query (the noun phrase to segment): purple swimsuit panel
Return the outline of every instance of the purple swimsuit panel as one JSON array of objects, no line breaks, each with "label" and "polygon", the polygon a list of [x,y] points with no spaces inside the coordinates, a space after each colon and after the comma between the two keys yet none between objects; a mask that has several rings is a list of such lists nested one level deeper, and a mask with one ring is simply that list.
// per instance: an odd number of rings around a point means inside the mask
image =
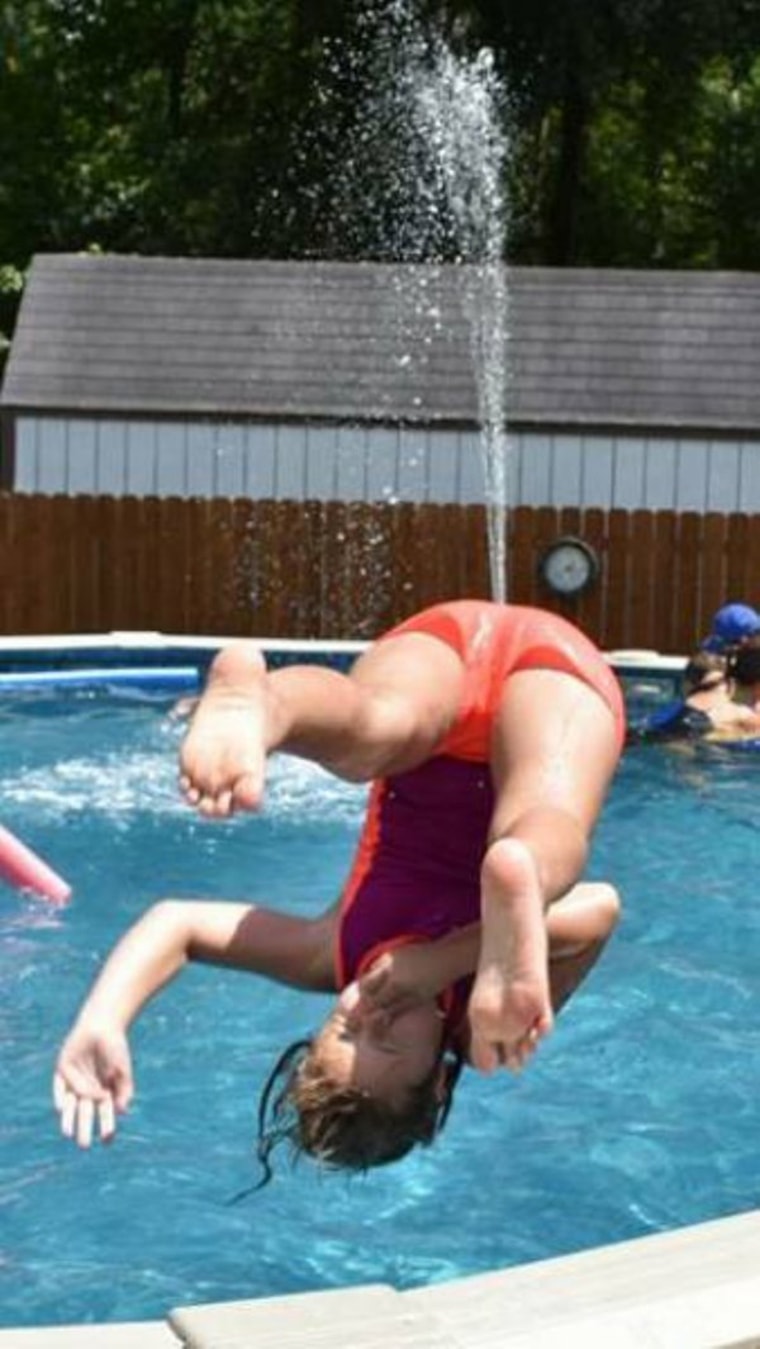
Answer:
[{"label": "purple swimsuit panel", "polygon": [[[376,800],[374,826],[376,844],[371,863],[342,915],[340,935],[342,961],[347,983],[356,976],[369,953],[404,939],[432,940],[480,919],[480,870],[493,808],[493,790],[487,765],[439,756],[410,771],[383,780]],[[460,1018],[472,979],[458,983],[449,1023]]]}]

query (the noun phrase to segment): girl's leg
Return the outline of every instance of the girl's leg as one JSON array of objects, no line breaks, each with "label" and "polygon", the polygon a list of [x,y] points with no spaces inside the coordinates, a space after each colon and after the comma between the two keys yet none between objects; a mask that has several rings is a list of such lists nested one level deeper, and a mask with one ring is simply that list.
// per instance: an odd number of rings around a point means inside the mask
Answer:
[{"label": "girl's leg", "polygon": [[596,962],[619,920],[621,907],[619,897],[614,887],[605,883],[579,883],[573,890],[552,906],[547,916],[547,929],[549,941],[549,976],[553,1010],[556,1014],[574,992]]},{"label": "girl's leg", "polygon": [[224,649],[215,659],[180,754],[180,785],[190,803],[209,816],[227,816],[236,809],[256,810],[262,801],[267,754],[278,749],[315,761],[347,780],[362,781],[423,762],[456,715],[463,671],[457,654],[443,642],[423,634],[407,633],[370,647],[347,675],[314,665],[295,665],[268,672],[257,644],[243,641]]},{"label": "girl's leg", "polygon": [[508,678],[495,725],[491,764],[496,796],[490,843],[482,868],[482,936],[480,960],[470,1004],[473,1063],[486,1072],[503,1063],[516,1068],[551,1028],[553,1019],[549,974],[549,937],[546,920],[546,907],[574,887],[585,866],[590,837],[619,756],[619,738],[611,709],[597,692],[575,676],[551,670],[529,670]]}]

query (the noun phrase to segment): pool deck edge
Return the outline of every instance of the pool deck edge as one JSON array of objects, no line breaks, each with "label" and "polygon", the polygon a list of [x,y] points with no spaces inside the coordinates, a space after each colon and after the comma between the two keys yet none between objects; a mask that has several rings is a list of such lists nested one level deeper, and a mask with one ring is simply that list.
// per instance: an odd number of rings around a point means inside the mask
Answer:
[{"label": "pool deck edge", "polygon": [[432,1310],[462,1349],[493,1349],[502,1344],[512,1349],[551,1349],[561,1345],[590,1349],[704,1349],[760,1349],[760,1209],[605,1246],[415,1290],[403,1295],[415,1308]]},{"label": "pool deck edge", "polygon": [[[85,634],[53,634],[22,636],[0,635],[0,663],[14,656],[38,657],[47,660],[60,654],[95,653],[102,655],[146,651],[159,658],[169,652],[208,657],[224,646],[242,640],[239,636],[196,634],[174,634],[151,630],[113,630],[109,632]],[[336,652],[342,655],[358,655],[368,647],[368,641],[360,639],[287,639],[258,635],[252,638],[264,650],[283,655],[297,655],[304,652],[326,655]],[[677,674],[682,670],[687,658],[684,654],[666,655],[649,648],[619,648],[602,652],[608,661],[623,672],[637,674],[648,670],[664,674]]]},{"label": "pool deck edge", "polygon": [[753,1349],[760,1349],[760,1210],[538,1262],[398,1293],[385,1286],[176,1309],[169,1322],[180,1335],[183,1349],[388,1349],[569,1349]]}]

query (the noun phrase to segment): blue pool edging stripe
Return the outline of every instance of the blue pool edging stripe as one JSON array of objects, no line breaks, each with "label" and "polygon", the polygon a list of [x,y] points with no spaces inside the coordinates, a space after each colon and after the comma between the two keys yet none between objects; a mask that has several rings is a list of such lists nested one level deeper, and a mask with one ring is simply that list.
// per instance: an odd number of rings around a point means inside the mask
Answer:
[{"label": "blue pool edging stripe", "polygon": [[81,689],[113,686],[164,689],[175,691],[198,691],[201,681],[198,667],[127,666],[123,667],[78,668],[19,671],[0,674],[0,690],[4,688],[23,689],[70,687]]}]

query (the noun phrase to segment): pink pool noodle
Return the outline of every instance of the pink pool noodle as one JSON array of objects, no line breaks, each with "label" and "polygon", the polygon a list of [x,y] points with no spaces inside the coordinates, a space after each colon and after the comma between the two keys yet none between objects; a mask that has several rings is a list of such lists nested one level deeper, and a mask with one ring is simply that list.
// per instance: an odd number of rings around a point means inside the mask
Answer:
[{"label": "pink pool noodle", "polygon": [[67,901],[71,893],[71,887],[38,856],[7,829],[0,825],[0,876],[4,877],[11,885],[32,890],[55,903],[62,904]]}]

